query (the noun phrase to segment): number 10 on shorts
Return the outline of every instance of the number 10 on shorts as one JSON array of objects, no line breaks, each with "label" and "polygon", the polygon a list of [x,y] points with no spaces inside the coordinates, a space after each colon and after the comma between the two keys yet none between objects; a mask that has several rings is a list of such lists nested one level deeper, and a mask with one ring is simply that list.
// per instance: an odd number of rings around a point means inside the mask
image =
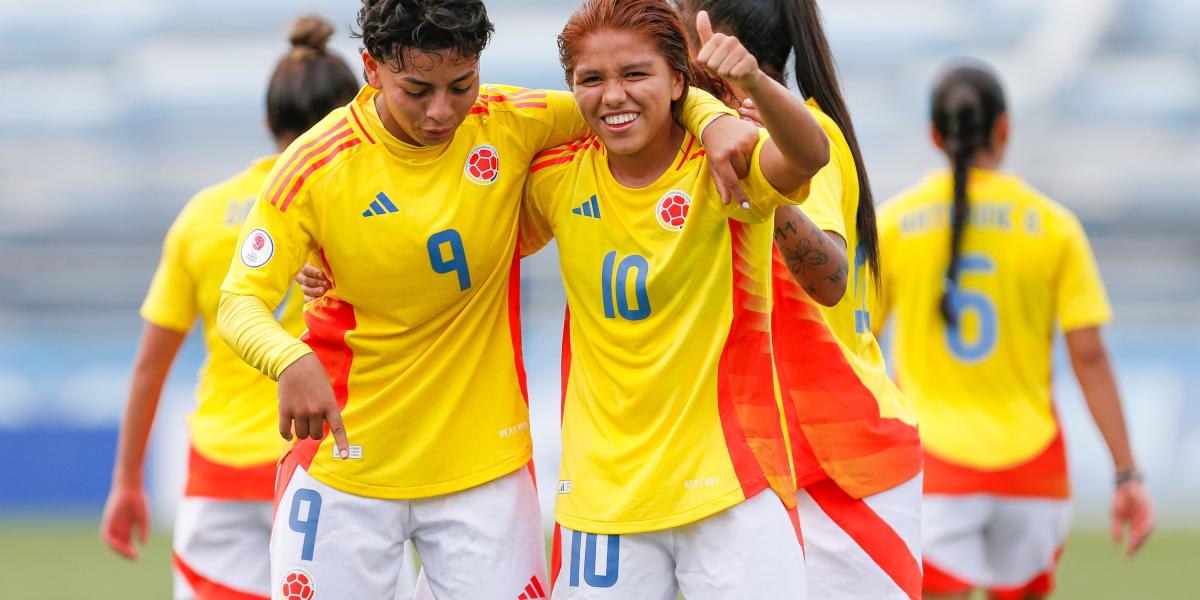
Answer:
[{"label": "number 10 on shorts", "polygon": [[[610,535],[586,534],[576,531],[572,531],[570,559],[569,586],[579,587],[581,574],[586,587],[597,588],[611,588],[617,583],[619,568],[619,557],[620,535]],[[598,569],[597,560],[598,540],[606,537],[606,558],[603,573]],[[579,564],[582,545],[583,565]]]},{"label": "number 10 on shorts", "polygon": [[301,488],[294,493],[289,518],[289,526],[291,530],[304,536],[301,555],[301,560],[312,561],[322,502],[320,494],[313,489]]}]

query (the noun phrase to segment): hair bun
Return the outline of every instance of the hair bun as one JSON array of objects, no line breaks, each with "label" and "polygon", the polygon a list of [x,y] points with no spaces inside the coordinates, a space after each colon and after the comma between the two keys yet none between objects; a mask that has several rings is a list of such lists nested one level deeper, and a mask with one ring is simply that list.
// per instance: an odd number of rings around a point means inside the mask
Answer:
[{"label": "hair bun", "polygon": [[330,38],[334,31],[333,25],[323,18],[316,15],[309,15],[296,19],[289,37],[294,50],[299,49],[309,49],[319,53],[323,53]]}]

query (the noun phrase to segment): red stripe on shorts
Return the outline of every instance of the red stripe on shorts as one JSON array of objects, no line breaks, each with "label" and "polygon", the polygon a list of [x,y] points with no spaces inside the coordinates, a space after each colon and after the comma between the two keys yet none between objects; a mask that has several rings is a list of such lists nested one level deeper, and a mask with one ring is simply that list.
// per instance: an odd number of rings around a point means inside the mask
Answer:
[{"label": "red stripe on shorts", "polygon": [[827,516],[849,535],[896,584],[905,593],[914,600],[921,598],[922,575],[920,566],[907,545],[888,523],[876,514],[865,501],[851,497],[830,478],[808,486],[805,490]]},{"label": "red stripe on shorts", "polygon": [[181,574],[188,583],[198,600],[267,600],[268,597],[239,591],[206,578],[196,572],[177,554],[173,552],[173,561],[175,569]]},{"label": "red stripe on shorts", "polygon": [[1021,600],[1032,595],[1046,597],[1055,589],[1055,571],[1063,550],[1061,546],[1057,550],[1052,564],[1048,569],[1040,574],[1023,586],[1011,588],[992,588],[988,590],[989,595],[998,600]]},{"label": "red stripe on shorts", "polygon": [[562,537],[561,526],[556,523],[554,527],[552,544],[550,568],[550,589],[552,594],[558,578],[562,565]]},{"label": "red stripe on shorts", "polygon": [[940,569],[925,559],[923,565],[923,590],[932,594],[956,594],[970,591],[976,588],[974,584],[964,581]]}]

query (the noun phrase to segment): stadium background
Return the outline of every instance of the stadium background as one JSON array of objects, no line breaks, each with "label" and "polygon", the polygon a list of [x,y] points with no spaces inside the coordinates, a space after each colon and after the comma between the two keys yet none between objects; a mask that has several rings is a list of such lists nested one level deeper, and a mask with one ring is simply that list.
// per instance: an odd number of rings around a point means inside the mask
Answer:
[{"label": "stadium background", "polygon": [[[184,463],[183,423],[203,348],[191,338],[168,383],[147,469],[157,529],[143,568],[130,567],[108,553],[94,533],[105,495],[140,322],[136,315],[169,222],[192,193],[272,151],[262,116],[265,81],[273,63],[284,51],[291,18],[307,10],[322,13],[346,30],[359,4],[351,0],[129,0],[60,4],[0,0],[0,274],[0,431],[5,457],[0,463],[0,598],[159,598],[167,596],[168,529]],[[1196,598],[1200,545],[1200,312],[1200,133],[1200,3],[1192,0],[828,0],[822,4],[878,198],[886,199],[941,163],[926,138],[927,91],[937,66],[950,56],[973,54],[997,64],[1012,97],[1015,133],[1007,166],[1078,213],[1092,240],[1117,313],[1109,334],[1136,449],[1159,511],[1161,528],[1144,554],[1127,564],[1103,540],[1110,485],[1109,461],[1064,359],[1056,361],[1055,397],[1065,424],[1077,502],[1076,533],[1064,557],[1062,598]],[[522,288],[538,469],[548,519],[557,464],[558,353],[563,297],[552,251],[526,261]],[[492,0],[497,36],[482,60],[485,81],[564,88],[553,41],[574,1]],[[332,43],[352,65],[358,61],[355,41],[340,33]]]}]

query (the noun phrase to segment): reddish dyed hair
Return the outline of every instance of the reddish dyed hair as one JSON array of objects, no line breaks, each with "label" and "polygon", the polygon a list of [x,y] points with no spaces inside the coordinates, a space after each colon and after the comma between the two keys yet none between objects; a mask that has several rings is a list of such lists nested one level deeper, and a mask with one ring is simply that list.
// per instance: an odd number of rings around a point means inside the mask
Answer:
[{"label": "reddish dyed hair", "polygon": [[679,100],[672,103],[672,111],[677,121],[689,87],[699,87],[710,91],[719,98],[729,96],[729,88],[721,78],[711,76],[704,68],[691,61],[689,50],[689,39],[680,16],[666,0],[584,0],[571,16],[558,37],[559,55],[568,86],[573,87],[574,74],[582,41],[589,35],[602,31],[615,31],[630,32],[644,36],[653,43],[672,68],[683,76],[684,90]]}]

